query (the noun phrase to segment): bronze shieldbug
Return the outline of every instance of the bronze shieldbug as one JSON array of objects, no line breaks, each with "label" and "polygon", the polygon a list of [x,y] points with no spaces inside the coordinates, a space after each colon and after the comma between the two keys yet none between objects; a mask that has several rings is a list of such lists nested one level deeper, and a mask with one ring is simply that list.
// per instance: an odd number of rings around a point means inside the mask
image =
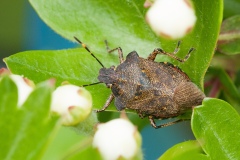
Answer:
[{"label": "bronze shieldbug", "polygon": [[192,82],[186,73],[185,73],[178,67],[166,62],[155,62],[156,54],[164,54],[173,58],[181,62],[185,62],[189,58],[190,54],[193,50],[193,48],[191,48],[185,58],[181,59],[175,56],[179,49],[180,43],[179,41],[173,53],[166,52],[159,48],[155,49],[146,59],[139,57],[136,51],[133,51],[127,55],[124,61],[122,50],[120,47],[110,50],[108,49],[109,53],[117,49],[118,51],[120,62],[119,66],[113,66],[109,68],[105,68],[103,65],[83,43],[76,38],[75,38],[101,65],[102,67],[99,71],[99,83],[105,83],[112,91],[103,108],[96,111],[99,112],[104,111],[115,98],[115,107],[120,111],[126,109],[135,110],[141,118],[148,117],[152,126],[155,128],[161,128],[182,121],[181,119],[161,125],[156,126],[154,119],[165,119],[179,116],[194,106],[200,105],[205,96],[203,92]]}]

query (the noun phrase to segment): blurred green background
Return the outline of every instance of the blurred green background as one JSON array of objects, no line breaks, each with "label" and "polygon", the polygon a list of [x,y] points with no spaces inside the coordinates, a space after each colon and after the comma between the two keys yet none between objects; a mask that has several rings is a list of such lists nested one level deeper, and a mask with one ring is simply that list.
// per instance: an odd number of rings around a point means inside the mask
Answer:
[{"label": "blurred green background", "polygon": [[8,1],[1,1],[0,4],[0,59],[1,57],[0,67],[5,66],[2,60],[3,58],[16,53],[23,51],[30,50],[52,49],[56,49],[71,48],[77,45],[62,38],[58,35],[53,32],[48,26],[40,20],[38,16],[33,9],[29,2],[25,0],[21,0],[15,1],[10,0]]},{"label": "blurred green background", "polygon": [[[7,56],[14,53],[21,51],[23,48],[23,42],[22,37],[24,36],[23,32],[25,17],[25,13],[26,13],[24,9],[26,6],[26,1],[21,0],[17,1],[13,1],[9,0],[11,1],[1,1],[0,4],[0,43],[0,58],[2,59]],[[1,61],[0,65],[3,66],[3,62]]]}]

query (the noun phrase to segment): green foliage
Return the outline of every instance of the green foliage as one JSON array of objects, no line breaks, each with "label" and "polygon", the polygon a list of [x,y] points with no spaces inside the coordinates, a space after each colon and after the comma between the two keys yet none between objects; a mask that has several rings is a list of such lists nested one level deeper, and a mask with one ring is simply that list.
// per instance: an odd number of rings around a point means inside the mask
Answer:
[{"label": "green foliage", "polygon": [[180,143],[172,147],[162,155],[159,159],[160,160],[170,160],[168,159],[175,160],[210,160],[210,157],[204,154],[204,153],[201,147],[197,141],[195,141],[191,140],[193,141],[188,141]]},{"label": "green foliage", "polygon": [[77,156],[80,160],[79,156],[80,154],[83,159],[89,159],[90,155],[94,160],[96,159],[96,160],[100,159],[98,156],[98,152],[96,151],[91,147],[92,139],[91,137],[84,135],[80,132],[75,132],[76,129],[69,127],[61,127],[54,138],[54,140],[49,145],[42,159],[46,160],[61,159],[73,159]]},{"label": "green foliage", "polygon": [[[143,7],[143,1],[112,1],[108,3],[101,1],[71,1],[71,4],[61,0],[54,1],[30,0],[31,3],[41,18],[53,29],[61,35],[70,40],[74,40],[73,37],[77,37],[90,46],[90,48],[103,63],[107,67],[118,64],[117,54],[107,54],[103,40],[107,39],[111,48],[121,46],[125,55],[135,49],[141,56],[146,57],[155,48],[160,47],[160,40],[150,29],[146,23],[144,18],[146,10]],[[102,67],[83,49],[69,49],[71,50],[51,51],[29,51],[16,54],[9,57],[4,60],[10,70],[14,73],[23,75],[36,82],[40,82],[51,77],[57,78],[57,86],[63,81],[68,81],[76,85],[89,84],[97,81],[98,70]],[[179,55],[185,56],[191,46],[196,48],[191,57],[186,63],[179,65],[199,87],[203,88],[203,78],[211,60],[215,47],[221,21],[222,11],[222,4],[221,0],[212,2],[195,1],[196,14],[198,18],[195,28],[191,34],[184,38]],[[101,84],[86,88],[91,92],[94,103],[94,108],[100,108],[110,93],[109,89],[106,89],[105,85]],[[162,46],[168,51],[173,51],[175,45],[173,41],[162,40]],[[167,60],[177,64],[177,63],[165,56],[159,56],[158,61],[163,61]],[[211,10],[211,15],[206,11]],[[110,110],[115,110],[113,106]],[[209,17],[217,17],[213,19]]]},{"label": "green foliage", "polygon": [[[104,40],[107,39],[111,48],[121,46],[125,55],[135,49],[142,57],[146,57],[155,48],[160,47],[160,40],[150,29],[146,23],[144,16],[146,9],[143,8],[143,1],[111,1],[111,3],[100,1],[80,1],[75,0],[70,3],[60,0],[55,1],[29,0],[39,15],[51,28],[64,37],[73,41],[75,36],[85,43],[89,45],[91,49],[107,67],[118,64],[117,54],[110,55],[106,53]],[[179,55],[184,58],[190,47],[197,48],[190,58],[185,64],[180,64],[166,57],[157,60],[160,61],[171,61],[181,67],[199,87],[203,88],[203,78],[212,58],[217,39],[222,17],[222,1],[194,1],[196,13],[198,19],[195,27],[192,33],[181,40],[183,41]],[[50,58],[38,57],[44,61],[44,63],[40,60],[33,65],[26,65],[32,62],[28,61],[33,58],[29,52],[28,58],[23,55],[17,59],[13,60],[15,55],[8,58],[5,61],[12,72],[25,75],[30,70],[34,70],[34,68],[42,69],[46,70],[46,63],[51,63],[54,61]],[[88,62],[87,67],[92,63],[96,64],[95,69],[90,71],[88,78],[84,75],[79,76],[80,82],[84,79],[88,83],[93,83],[92,79],[97,77],[92,75],[94,72],[97,76],[97,71],[100,67],[91,56],[88,57],[84,56],[77,59],[80,64],[72,66],[68,65],[68,74],[72,74],[71,68],[77,68],[81,65],[86,65],[82,61]],[[163,40],[161,44],[164,50],[172,52],[177,42]],[[72,62],[71,53],[72,50],[57,51],[61,56],[65,56],[65,61]],[[72,80],[70,76],[65,76],[65,72],[57,72],[54,77],[58,75],[67,80]],[[25,70],[19,70],[16,64],[20,62],[24,62]],[[62,60],[55,62],[59,64],[53,67],[57,69],[65,64]],[[40,72],[38,75],[49,76],[56,73]],[[84,51],[79,51],[81,56]],[[79,73],[83,72],[80,67]],[[31,77],[34,81],[36,79]],[[40,57],[42,55],[38,53]]]},{"label": "green foliage", "polygon": [[41,157],[43,152],[48,144],[52,138],[52,134],[53,134],[57,119],[49,119],[49,111],[51,96],[50,97],[53,87],[47,82],[39,84],[26,101],[20,108],[17,108],[17,88],[11,79],[7,77],[3,77],[0,83],[0,116],[0,126],[1,130],[0,135],[0,148],[1,150],[0,159],[37,159]]},{"label": "green foliage", "polygon": [[239,54],[240,52],[240,15],[236,15],[234,16],[229,18],[223,21],[220,34],[218,41],[219,41],[218,50],[219,52],[230,55]]},{"label": "green foliage", "polygon": [[[100,69],[100,66],[95,59],[92,58],[86,50],[82,48],[73,49],[56,51],[30,51],[22,52],[4,59],[7,64],[9,69],[14,73],[18,74],[22,74],[37,83],[50,78],[53,77],[56,79],[56,85],[59,86],[63,81],[67,81],[73,84],[78,85],[89,84],[97,81],[98,70]],[[97,85],[90,87],[86,88],[91,92],[93,99],[94,104],[94,108],[101,108],[111,91],[104,86],[106,85]],[[106,61],[106,65],[112,61]],[[105,59],[108,57],[102,57]],[[35,61],[32,60],[35,59]]]},{"label": "green foliage", "polygon": [[194,109],[192,117],[192,129],[194,134],[198,141],[201,145],[205,153],[211,157],[211,159],[218,159],[227,160],[231,159],[232,160],[239,159],[240,155],[240,143],[239,139],[240,133],[239,135],[240,125],[240,117],[238,113],[226,102],[218,99],[205,99],[202,106],[199,106]]},{"label": "green foliage", "polygon": [[[111,1],[75,0],[68,2],[61,0],[50,1],[46,0],[30,0],[30,2],[43,21],[47,24],[56,32],[68,40],[73,41],[75,36],[88,45],[90,49],[101,61],[107,67],[119,64],[117,53],[107,54],[104,39],[108,40],[110,48],[121,47],[125,56],[135,49],[141,57],[146,57],[156,48],[160,47],[169,52],[173,51],[176,45],[176,41],[168,40],[157,37],[150,29],[145,20],[145,14],[148,9],[143,8],[144,0],[120,1],[115,0]],[[46,147],[52,138],[52,134],[55,130],[56,120],[48,119],[51,88],[45,83],[38,85],[22,108],[16,108],[17,98],[17,88],[6,76],[0,83],[0,127],[4,128],[4,132],[0,132],[0,138],[7,137],[1,145],[1,157],[8,159],[12,159],[18,156],[27,159],[35,159],[44,155],[44,159],[59,159],[63,158],[76,159],[83,158],[88,159],[94,155],[96,159],[100,159],[98,153],[91,146],[91,136],[89,136],[93,130],[93,124],[97,121],[94,113],[90,120],[85,122],[85,126],[78,125],[88,134],[79,133],[79,135],[67,142],[76,141],[54,151],[54,146],[59,146],[66,135],[64,129],[59,131],[52,144]],[[240,157],[239,152],[239,115],[229,104],[221,100],[213,99],[205,99],[202,106],[194,108],[192,119],[192,128],[197,140],[184,142],[177,145],[168,150],[160,159],[208,159],[236,159]],[[89,84],[97,81],[98,72],[101,67],[93,57],[83,48],[52,51],[27,51],[15,54],[4,59],[8,67],[13,73],[23,75],[37,83],[53,77],[58,87],[64,80],[77,85]],[[193,0],[197,21],[193,31],[182,39],[181,51],[176,55],[183,58],[191,47],[195,49],[188,61],[182,64],[165,56],[158,56],[157,61],[168,61],[179,66],[202,90],[204,77],[212,59],[216,45],[222,19],[223,0],[206,1]],[[208,72],[219,78],[224,87],[225,98],[237,109],[240,105],[239,98],[239,91],[224,70],[214,68]],[[95,109],[101,108],[111,91],[102,84],[86,87],[91,92]],[[230,54],[237,54],[236,50],[238,41],[234,41],[234,45],[226,46]],[[232,25],[240,24],[231,21],[226,30],[222,29],[225,33],[233,30]],[[137,125],[141,120],[136,120],[136,115],[129,114]],[[227,4],[232,4],[237,2],[230,0]],[[108,110],[112,111],[116,110],[113,106]],[[74,137],[72,131],[69,137]],[[225,9],[226,13],[233,14]],[[7,115],[13,115],[14,119]]]},{"label": "green foliage", "polygon": [[[86,137],[93,132],[93,127],[97,122],[95,112],[87,119],[77,126],[77,128],[63,127],[59,128],[58,117],[50,117],[50,111],[51,94],[54,86],[48,81],[38,84],[27,100],[21,107],[17,107],[18,94],[16,84],[7,76],[0,79],[0,129],[1,127],[0,136],[0,148],[1,150],[0,159],[39,159],[42,157],[45,159],[61,159],[78,155],[79,153],[83,154],[89,150],[93,150],[91,146],[91,138]],[[96,152],[96,156],[99,154]]]},{"label": "green foliage", "polygon": [[217,75],[223,87],[223,93],[227,101],[240,113],[240,93],[234,83],[231,79],[229,75],[224,70],[220,68],[216,68],[210,67],[208,71],[213,75]]},{"label": "green foliage", "polygon": [[239,11],[240,5],[240,0],[224,0],[224,15],[223,17],[224,19],[238,14],[239,15],[240,13],[240,9]]},{"label": "green foliage", "polygon": [[239,133],[240,125],[240,117],[238,113],[233,108],[233,107],[226,102],[218,99],[207,98],[203,101],[203,105],[194,108],[191,122],[193,132],[197,140],[198,141],[187,141],[176,145],[171,148],[160,157],[160,160],[170,159],[174,160],[183,159],[187,160],[194,159],[208,159],[235,160],[239,159],[240,155],[239,151],[240,149]]}]

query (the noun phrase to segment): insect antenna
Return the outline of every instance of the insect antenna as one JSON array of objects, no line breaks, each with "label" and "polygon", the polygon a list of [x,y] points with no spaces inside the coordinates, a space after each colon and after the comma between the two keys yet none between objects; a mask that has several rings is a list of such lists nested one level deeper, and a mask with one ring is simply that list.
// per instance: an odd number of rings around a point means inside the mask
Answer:
[{"label": "insect antenna", "polygon": [[95,82],[97,83],[93,83],[80,86],[83,87],[85,87],[94,85],[99,84],[104,82]]},{"label": "insect antenna", "polygon": [[94,57],[103,68],[106,68],[104,66],[98,58],[91,52],[85,44],[81,42],[78,38],[74,36],[74,38],[78,43],[82,45],[82,47],[86,49],[91,55],[92,56]]}]

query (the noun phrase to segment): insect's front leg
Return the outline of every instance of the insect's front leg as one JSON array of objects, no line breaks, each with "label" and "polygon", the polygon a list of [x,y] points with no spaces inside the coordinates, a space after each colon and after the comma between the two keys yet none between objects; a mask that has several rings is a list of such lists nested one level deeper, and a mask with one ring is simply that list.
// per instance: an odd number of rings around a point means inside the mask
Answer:
[{"label": "insect's front leg", "polygon": [[118,52],[120,64],[124,62],[123,52],[122,51],[121,47],[118,47],[113,49],[109,49],[108,43],[107,40],[105,40],[106,48],[108,52],[109,53],[114,52],[112,51],[118,50]]},{"label": "insect's front leg", "polygon": [[103,109],[96,110],[97,113],[100,112],[104,111],[108,108],[112,101],[113,101],[114,97],[113,93],[111,93],[107,100],[102,108]]}]

